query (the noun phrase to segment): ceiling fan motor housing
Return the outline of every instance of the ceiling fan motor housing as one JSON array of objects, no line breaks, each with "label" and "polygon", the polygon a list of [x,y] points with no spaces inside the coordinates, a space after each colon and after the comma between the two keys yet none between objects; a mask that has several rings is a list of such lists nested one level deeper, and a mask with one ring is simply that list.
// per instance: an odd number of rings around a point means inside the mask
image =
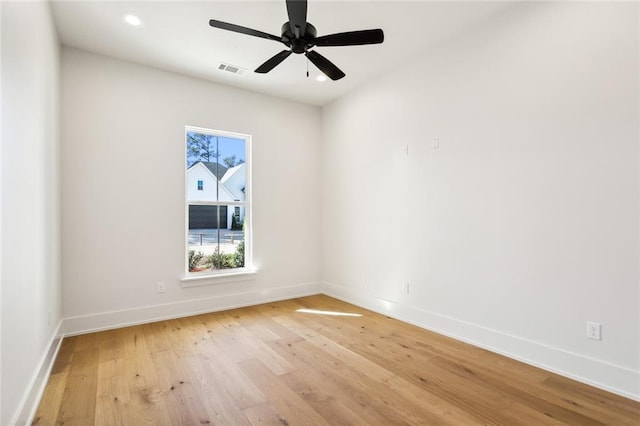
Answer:
[{"label": "ceiling fan motor housing", "polygon": [[306,52],[307,49],[314,46],[314,41],[317,35],[316,29],[311,23],[306,23],[306,26],[304,34],[298,38],[292,33],[290,22],[285,22],[281,27],[283,41],[287,46],[291,47],[293,53],[301,54]]}]

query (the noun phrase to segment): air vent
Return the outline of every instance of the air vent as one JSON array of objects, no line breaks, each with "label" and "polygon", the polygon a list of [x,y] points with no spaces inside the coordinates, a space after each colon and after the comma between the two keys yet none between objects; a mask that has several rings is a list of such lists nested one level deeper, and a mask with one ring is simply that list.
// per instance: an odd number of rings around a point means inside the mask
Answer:
[{"label": "air vent", "polygon": [[218,67],[219,70],[226,71],[234,74],[241,75],[246,71],[246,70],[237,66],[223,63],[220,63]]}]

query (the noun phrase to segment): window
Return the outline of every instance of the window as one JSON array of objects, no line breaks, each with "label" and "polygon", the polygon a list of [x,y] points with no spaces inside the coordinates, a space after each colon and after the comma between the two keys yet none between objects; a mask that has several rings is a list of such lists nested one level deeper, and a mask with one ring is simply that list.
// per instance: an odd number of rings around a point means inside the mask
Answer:
[{"label": "window", "polygon": [[250,173],[250,136],[187,126],[185,132],[186,148],[186,207],[186,272],[188,276],[206,276],[232,272],[251,272]]}]

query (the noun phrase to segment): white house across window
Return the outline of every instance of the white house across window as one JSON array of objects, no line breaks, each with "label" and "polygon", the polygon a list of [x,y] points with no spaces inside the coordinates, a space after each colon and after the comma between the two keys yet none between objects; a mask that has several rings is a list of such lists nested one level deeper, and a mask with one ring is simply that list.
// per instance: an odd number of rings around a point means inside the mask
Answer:
[{"label": "white house across window", "polygon": [[235,270],[239,272],[251,271],[250,174],[250,136],[187,126],[185,131],[186,145],[186,238],[187,242],[186,269],[187,274],[207,275],[225,273]]}]

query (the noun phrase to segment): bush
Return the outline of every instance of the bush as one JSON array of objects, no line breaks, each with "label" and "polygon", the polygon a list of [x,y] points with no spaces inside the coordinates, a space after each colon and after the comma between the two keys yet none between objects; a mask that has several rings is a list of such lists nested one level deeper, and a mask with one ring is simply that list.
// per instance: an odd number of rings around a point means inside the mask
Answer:
[{"label": "bush", "polygon": [[244,250],[245,244],[244,240],[244,236],[243,234],[243,238],[241,241],[238,245],[234,254],[233,261],[236,268],[240,268],[244,267]]},{"label": "bush", "polygon": [[208,258],[207,263],[212,269],[222,269],[235,268],[234,258],[234,254],[228,253],[219,253],[219,249],[216,247],[216,251]]},{"label": "bush", "polygon": [[190,272],[195,271],[196,271],[200,263],[204,256],[205,255],[201,252],[196,252],[192,250],[189,250],[188,255],[188,262],[189,270]]}]

